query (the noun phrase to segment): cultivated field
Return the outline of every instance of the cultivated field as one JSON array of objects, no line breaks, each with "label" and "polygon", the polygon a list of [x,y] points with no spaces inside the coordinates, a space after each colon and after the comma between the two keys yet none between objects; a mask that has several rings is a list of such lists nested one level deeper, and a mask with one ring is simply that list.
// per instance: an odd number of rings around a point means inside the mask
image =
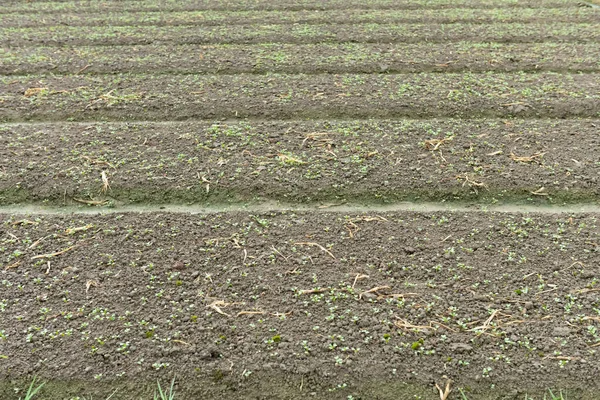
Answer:
[{"label": "cultivated field", "polygon": [[[84,1],[4,0],[0,12],[0,399],[126,400],[155,398],[158,379],[163,390],[174,382],[175,399],[526,399],[598,399],[600,353],[600,8],[592,3],[563,0],[241,0],[124,0]],[[25,393],[35,376],[42,388],[30,399]]]}]

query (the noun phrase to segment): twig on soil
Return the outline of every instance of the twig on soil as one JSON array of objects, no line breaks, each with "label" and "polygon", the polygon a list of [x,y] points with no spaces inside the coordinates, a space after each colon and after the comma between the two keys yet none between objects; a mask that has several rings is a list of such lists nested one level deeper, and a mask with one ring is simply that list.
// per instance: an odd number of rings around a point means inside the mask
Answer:
[{"label": "twig on soil", "polygon": [[211,308],[220,314],[224,315],[228,317],[232,316],[228,314],[223,311],[222,311],[221,307],[225,308],[226,307],[237,304],[244,304],[242,303],[227,303],[221,300],[216,300],[210,304],[205,307],[210,308]]},{"label": "twig on soil", "polygon": [[10,269],[17,268],[20,264],[21,262],[19,261],[17,261],[11,264],[6,266],[4,269],[6,271]]},{"label": "twig on soil", "polygon": [[19,241],[20,239],[15,235],[10,232],[7,232],[7,234],[13,238],[15,240]]},{"label": "twig on soil", "polygon": [[282,316],[286,317],[293,314],[293,311],[289,311],[291,312],[283,313],[277,312],[270,314],[276,317],[282,317]]},{"label": "twig on soil", "polygon": [[93,159],[87,156],[81,156],[84,158],[92,165],[105,165],[113,169],[116,169],[114,165],[106,161],[97,159]]},{"label": "twig on soil", "polygon": [[359,294],[359,299],[361,299],[363,295],[370,293],[376,293],[379,297],[379,293],[378,295],[377,292],[385,289],[391,289],[391,287],[389,286],[378,286],[366,291]]},{"label": "twig on soil", "polygon": [[465,175],[459,175],[455,178],[459,179],[463,179],[464,181],[462,185],[464,187],[467,183],[471,189],[472,187],[477,195],[478,192],[476,188],[481,187],[487,189],[487,185],[485,183],[471,179],[469,177],[467,173],[463,174]]},{"label": "twig on soil", "polygon": [[89,64],[85,66],[79,70],[75,73],[76,75],[81,73],[91,66],[91,64]]},{"label": "twig on soil", "polygon": [[103,181],[102,193],[106,193],[110,188],[110,186],[109,181],[107,176],[106,171],[102,171],[101,173],[102,183]]},{"label": "twig on soil", "polygon": [[189,346],[190,344],[182,340],[174,339],[170,341],[172,341],[173,342],[182,344],[187,345]]},{"label": "twig on soil", "polygon": [[16,221],[12,223],[13,226],[20,225],[36,225],[39,223],[25,219],[22,220]]},{"label": "twig on soil", "polygon": [[321,245],[315,242],[298,242],[294,244],[296,245],[315,246],[320,248],[321,250],[325,252],[335,260],[336,260],[336,258],[331,252]]},{"label": "twig on soil", "polygon": [[600,288],[586,288],[582,289],[570,291],[570,293],[581,294],[592,292],[600,291]]},{"label": "twig on soil", "polygon": [[99,206],[106,205],[108,202],[108,200],[86,200],[77,198],[73,198],[74,201],[84,204],[89,205],[95,205]]},{"label": "twig on soil", "polygon": [[358,280],[367,279],[369,278],[369,276],[364,274],[357,274],[352,285],[353,290]]},{"label": "twig on soil", "polygon": [[550,195],[546,192],[545,191],[545,187],[542,187],[534,191],[529,192],[533,195],[540,196],[546,196]]},{"label": "twig on soil", "polygon": [[491,323],[496,316],[499,312],[499,310],[494,310],[490,316],[482,325],[468,330],[470,331],[474,331],[479,333],[483,333],[488,330],[489,327]]},{"label": "twig on soil", "polygon": [[391,293],[393,294],[383,295],[378,295],[378,299],[397,298],[404,298],[408,296],[418,296],[418,293]]},{"label": "twig on soil", "polygon": [[457,330],[451,328],[446,325],[443,324],[436,321],[430,321],[430,327],[432,324],[436,324],[452,332],[457,332]]},{"label": "twig on soil", "polygon": [[427,150],[435,151],[436,150],[443,144],[445,143],[453,140],[455,136],[451,136],[441,139],[432,139],[424,141],[424,145]]},{"label": "twig on soil", "polygon": [[531,162],[536,161],[541,158],[546,154],[545,152],[541,153],[534,153],[533,155],[529,156],[517,156],[512,152],[510,153],[510,157],[513,161],[520,162],[528,163]]},{"label": "twig on soil", "polygon": [[351,238],[355,236],[353,235],[361,229],[355,224],[358,222],[369,222],[376,221],[385,222],[389,221],[385,218],[380,216],[363,216],[359,217],[353,218],[347,222],[345,226],[348,231]]},{"label": "twig on soil", "polygon": [[316,289],[302,290],[298,291],[298,294],[301,295],[309,294],[322,293],[327,291],[330,289],[321,288],[323,289]]},{"label": "twig on soil", "polygon": [[87,280],[86,283],[86,289],[85,291],[86,295],[88,294],[89,290],[92,286],[96,287],[98,284],[98,282],[94,280]]},{"label": "twig on soil", "polygon": [[42,237],[33,243],[28,247],[28,249],[32,249],[36,247],[38,245],[49,236],[44,236],[46,237]]},{"label": "twig on soil", "polygon": [[263,311],[241,311],[235,316],[250,315],[263,315],[266,313]]},{"label": "twig on soil", "polygon": [[447,379],[446,382],[445,388],[443,391],[437,383],[435,383],[435,386],[438,390],[440,395],[440,399],[443,400],[447,400],[451,390],[450,386],[452,381],[449,379]]},{"label": "twig on soil", "polygon": [[79,227],[71,228],[66,229],[65,231],[68,235],[72,235],[78,232],[86,231],[95,226],[91,224],[87,224],[89,225]]},{"label": "twig on soil", "polygon": [[284,258],[285,261],[287,261],[290,256],[286,257],[276,248],[272,245],[271,247],[273,251],[280,255],[280,256]]},{"label": "twig on soil", "polygon": [[51,258],[65,253],[78,247],[80,246],[78,245],[74,245],[67,248],[57,252],[53,253],[45,254],[34,256],[30,259],[33,260],[43,258]]},{"label": "twig on soil", "polygon": [[397,318],[397,321],[393,324],[397,327],[401,329],[414,329],[418,331],[429,330],[427,329],[432,329],[431,324],[427,326],[422,326],[414,325],[403,319],[399,317],[395,317]]}]

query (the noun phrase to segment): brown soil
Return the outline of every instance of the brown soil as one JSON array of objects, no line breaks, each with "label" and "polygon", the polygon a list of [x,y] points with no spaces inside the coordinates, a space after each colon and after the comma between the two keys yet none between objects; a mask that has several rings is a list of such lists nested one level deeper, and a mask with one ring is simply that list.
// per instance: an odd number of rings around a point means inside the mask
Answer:
[{"label": "brown soil", "polygon": [[[347,215],[332,213],[273,213],[253,215],[232,213],[203,215],[174,214],[85,216],[1,216],[2,317],[3,321],[2,372],[4,398],[14,391],[7,378],[34,373],[54,380],[53,397],[111,394],[72,383],[79,380],[112,382],[111,389],[121,389],[114,398],[127,399],[147,393],[149,388],[121,386],[118,376],[129,382],[177,376],[179,398],[267,398],[256,391],[271,387],[268,398],[363,398],[396,399],[412,391],[430,399],[438,398],[432,386],[445,374],[473,398],[519,398],[541,387],[573,388],[568,398],[592,399],[597,387],[598,308],[600,304],[595,278],[600,239],[596,215],[542,215],[462,213]],[[381,382],[377,389],[365,382]],[[60,387],[61,379],[72,384]]]},{"label": "brown soil", "polygon": [[[6,205],[21,201],[72,205],[73,199],[104,199],[116,205],[134,203],[207,203],[278,200],[287,202],[344,201],[386,202],[404,200],[478,201],[490,204],[516,200],[545,204],[580,201],[594,202],[599,198],[600,146],[597,133],[600,120],[518,120],[514,121],[405,120],[399,121],[320,121],[279,121],[152,123],[98,123],[12,124],[0,126],[0,204]],[[103,194],[102,171],[108,175],[111,188]]]},{"label": "brown soil", "polygon": [[126,26],[74,27],[64,26],[37,28],[0,28],[0,43],[5,46],[50,45],[54,46],[77,45],[109,45],[167,43],[183,44],[242,43],[311,43],[334,42],[389,43],[416,43],[431,42],[438,43],[462,41],[513,43],[564,42],[593,43],[600,41],[600,33],[595,24],[577,23],[545,23],[524,24],[385,24],[325,24],[267,25],[249,25],[190,27],[184,26],[142,26],[138,27]]},{"label": "brown soil", "polygon": [[234,75],[230,76],[180,75],[161,76],[151,75],[72,76],[52,77],[33,76],[0,78],[0,92],[5,94],[0,105],[0,121],[33,120],[79,120],[102,119],[129,120],[139,118],[150,120],[237,118],[287,119],[310,118],[470,117],[598,117],[600,110],[600,80],[596,74],[559,75],[550,73],[528,74],[448,74],[365,75]]},{"label": "brown soil", "polygon": [[0,14],[21,13],[31,12],[36,13],[92,12],[153,11],[199,11],[270,10],[290,11],[305,10],[340,10],[356,8],[363,9],[389,9],[393,10],[418,9],[446,9],[459,8],[474,9],[497,8],[569,8],[580,7],[577,2],[570,0],[521,0],[517,2],[502,0],[424,0],[419,1],[411,0],[372,0],[368,2],[361,0],[330,0],[325,3],[320,0],[281,0],[277,1],[267,0],[226,0],[197,0],[182,2],[178,0],[148,1],[144,3],[137,1],[95,2],[85,1],[41,1],[23,2],[19,0],[8,0],[3,2],[3,7]]},{"label": "brown soil", "polygon": [[78,26],[138,26],[142,25],[173,26],[181,25],[194,26],[226,25],[237,24],[245,25],[250,24],[322,24],[327,23],[346,24],[367,23],[372,22],[387,23],[480,23],[541,22],[545,21],[560,22],[598,22],[600,17],[594,9],[589,7],[574,7],[570,8],[492,9],[449,9],[381,10],[350,9],[340,10],[305,10],[283,13],[279,11],[244,11],[148,12],[88,13],[66,13],[46,14],[42,20],[37,14],[6,14],[1,17],[3,27],[35,27],[59,25]]},{"label": "brown soil", "polygon": [[[5,0],[0,10],[0,203],[0,295],[0,400],[20,399],[35,375],[48,382],[33,400],[151,399],[158,379],[164,387],[176,381],[176,399],[316,399],[539,400],[562,389],[568,399],[598,399],[600,296],[599,290],[600,218],[600,94],[598,13],[589,3],[566,0],[179,0],[27,1]],[[434,388],[448,381],[453,389],[448,399]]]},{"label": "brown soil", "polygon": [[389,73],[444,72],[487,72],[491,71],[506,72],[515,71],[600,72],[600,47],[596,44],[548,43],[534,44],[491,44],[462,42],[439,44],[377,44],[355,43],[318,44],[211,45],[202,46],[192,45],[144,45],[69,47],[65,48],[49,47],[32,47],[12,48],[0,55],[0,73],[11,75],[24,75],[51,71],[58,74],[110,74],[132,72],[142,73],[152,71],[162,74],[177,73],[195,74],[202,73],[211,74],[264,73],[275,72],[288,73]]}]

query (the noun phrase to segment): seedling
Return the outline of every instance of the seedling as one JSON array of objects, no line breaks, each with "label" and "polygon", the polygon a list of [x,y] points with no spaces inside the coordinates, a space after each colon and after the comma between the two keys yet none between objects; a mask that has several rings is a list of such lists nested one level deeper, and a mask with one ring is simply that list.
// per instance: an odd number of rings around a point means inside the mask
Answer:
[{"label": "seedling", "polygon": [[[36,381],[37,377],[34,377],[23,400],[32,400],[35,395],[45,384],[45,382],[34,388]],[[21,398],[18,399],[21,400]]]},{"label": "seedling", "polygon": [[175,381],[174,377],[169,388],[170,389],[163,391],[159,381],[157,379],[157,391],[155,388],[154,396],[154,400],[174,400],[175,396],[174,385]]}]

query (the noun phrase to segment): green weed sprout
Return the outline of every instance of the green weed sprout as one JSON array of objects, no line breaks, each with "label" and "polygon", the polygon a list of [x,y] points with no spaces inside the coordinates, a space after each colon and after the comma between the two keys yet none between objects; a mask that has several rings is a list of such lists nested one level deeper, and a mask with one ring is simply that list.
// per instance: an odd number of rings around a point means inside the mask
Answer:
[{"label": "green weed sprout", "polygon": [[175,396],[174,388],[175,378],[172,379],[171,385],[169,389],[163,392],[159,381],[157,379],[157,381],[158,394],[156,390],[155,391],[154,396],[154,400],[174,400]]}]

